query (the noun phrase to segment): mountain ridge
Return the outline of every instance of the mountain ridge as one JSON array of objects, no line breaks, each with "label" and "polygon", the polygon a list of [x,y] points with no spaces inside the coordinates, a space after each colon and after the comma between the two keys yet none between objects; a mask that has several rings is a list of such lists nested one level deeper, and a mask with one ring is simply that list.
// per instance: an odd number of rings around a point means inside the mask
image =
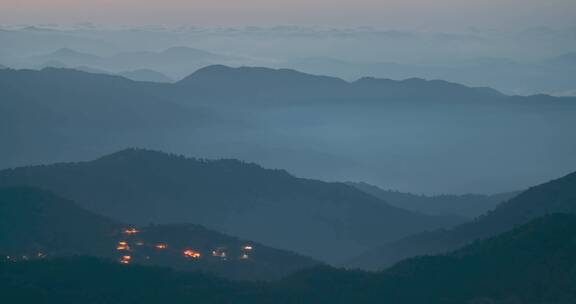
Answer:
[{"label": "mountain ridge", "polygon": [[454,214],[472,219],[494,208],[500,203],[506,201],[520,193],[520,191],[499,193],[489,195],[481,194],[467,194],[457,195],[449,194],[427,195],[420,195],[404,192],[383,189],[379,187],[366,183],[360,182],[348,182],[346,183],[390,203],[398,207],[428,214]]},{"label": "mountain ridge", "polygon": [[[84,303],[91,303],[106,297],[110,298],[109,303],[125,303],[128,299],[144,303],[155,303],[167,301],[174,303],[188,303],[192,301],[206,303],[247,303],[260,304],[283,303],[333,303],[337,304],[354,303],[458,304],[463,303],[551,303],[566,304],[573,303],[576,298],[573,270],[576,264],[576,216],[563,214],[550,214],[491,238],[477,242],[459,250],[443,255],[418,257],[401,262],[391,269],[376,273],[344,270],[321,266],[300,271],[281,280],[267,283],[232,282],[197,273],[179,273],[162,269],[132,265],[128,267],[90,258],[59,259],[18,263],[0,262],[0,270],[5,282],[0,288],[3,294],[35,302],[39,299],[69,299]],[[78,277],[78,271],[92,275]],[[108,280],[101,280],[112,275]]]},{"label": "mountain ridge", "polygon": [[[182,271],[205,271],[231,279],[256,280],[266,280],[277,279],[297,270],[321,264],[313,259],[290,252],[269,247],[256,242],[227,235],[207,229],[199,225],[182,223],[177,224],[136,226],[112,220],[85,210],[74,202],[63,198],[49,191],[26,187],[0,187],[0,254],[12,261],[25,261],[31,259],[41,259],[82,255],[93,256],[133,264],[168,267]],[[181,253],[186,250],[193,250],[199,254],[194,261],[190,261]],[[130,256],[129,260],[122,259],[125,256]],[[246,246],[250,246],[249,250],[242,249]]]},{"label": "mountain ridge", "polygon": [[379,247],[368,251],[350,262],[348,266],[369,269],[380,269],[385,268],[405,258],[427,254],[436,254],[455,249],[479,239],[486,238],[511,229],[515,226],[523,224],[537,217],[552,213],[565,213],[576,214],[576,172],[532,187],[512,198],[498,205],[494,210],[490,211],[471,221],[455,226],[450,229],[444,229],[417,234],[390,243],[384,244]]},{"label": "mountain ridge", "polygon": [[[338,100],[351,96],[369,99],[397,96],[399,98],[415,99],[422,98],[427,95],[437,96],[442,93],[445,98],[454,98],[467,94],[474,99],[485,98],[503,98],[505,95],[491,88],[477,87],[468,87],[460,84],[439,80],[427,80],[416,78],[401,80],[380,79],[372,77],[364,77],[351,82],[336,77],[310,74],[291,69],[277,69],[261,67],[251,67],[245,66],[234,68],[223,65],[212,65],[200,69],[176,83],[177,86],[202,95],[214,94],[221,98],[228,96],[227,94],[247,94],[251,98],[275,98],[272,92],[281,94],[290,92],[292,99],[325,99]],[[231,92],[218,92],[217,87],[228,87]],[[423,91],[417,94],[411,90],[418,90]]]},{"label": "mountain ridge", "polygon": [[[388,205],[378,199],[347,185],[294,177],[285,170],[265,169],[260,166],[235,160],[209,160],[195,159],[148,150],[136,149],[127,149],[97,159],[93,161],[26,167],[0,171],[0,185],[25,185],[39,187],[59,193],[81,203],[89,210],[123,221],[144,224],[152,222],[160,223],[191,222],[203,225],[216,230],[269,244],[275,247],[294,250],[324,261],[337,262],[383,238],[391,239],[417,231],[450,225],[460,222],[459,218],[423,215]],[[106,192],[99,191],[104,187]]]}]

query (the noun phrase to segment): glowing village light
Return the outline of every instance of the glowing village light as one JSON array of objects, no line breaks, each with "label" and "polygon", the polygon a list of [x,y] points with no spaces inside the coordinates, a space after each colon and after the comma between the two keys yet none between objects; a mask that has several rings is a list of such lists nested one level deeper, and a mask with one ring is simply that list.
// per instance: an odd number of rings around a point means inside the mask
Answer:
[{"label": "glowing village light", "polygon": [[123,231],[126,234],[130,235],[139,233],[140,231],[135,228],[128,228]]},{"label": "glowing village light", "polygon": [[132,258],[132,257],[128,255],[125,255],[120,258],[120,263],[123,264],[129,264],[131,262]]},{"label": "glowing village light", "polygon": [[201,257],[201,254],[198,252],[191,249],[185,249],[183,253],[185,257],[189,258],[198,259]]},{"label": "glowing village light", "polygon": [[160,249],[160,250],[168,248],[168,245],[164,243],[159,243],[155,245],[155,248]]},{"label": "glowing village light", "polygon": [[117,246],[117,250],[130,250],[130,248],[127,242],[123,241],[119,241]]}]

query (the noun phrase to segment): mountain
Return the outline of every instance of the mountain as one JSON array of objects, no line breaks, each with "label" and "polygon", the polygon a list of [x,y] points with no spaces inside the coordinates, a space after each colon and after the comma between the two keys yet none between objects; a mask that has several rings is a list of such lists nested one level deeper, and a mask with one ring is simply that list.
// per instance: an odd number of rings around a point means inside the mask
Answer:
[{"label": "mountain", "polygon": [[[239,101],[280,102],[284,100],[301,101],[329,102],[333,104],[345,100],[349,101],[353,99],[364,100],[378,100],[388,98],[393,98],[397,100],[418,100],[440,98],[446,100],[461,99],[465,96],[467,100],[497,99],[505,96],[500,93],[489,88],[472,88],[457,84],[437,80],[429,81],[422,79],[409,79],[398,81],[366,77],[353,82],[347,82],[339,78],[333,77],[312,75],[288,69],[275,69],[256,67],[247,67],[233,68],[221,65],[216,65],[203,68],[178,82],[177,86],[186,92],[200,96],[218,99],[233,97]],[[227,87],[226,91],[218,90],[222,87]]]},{"label": "mountain", "polygon": [[0,64],[0,69],[8,69],[8,67]]},{"label": "mountain", "polygon": [[81,71],[89,73],[98,74],[117,75],[135,81],[153,82],[160,83],[170,83],[175,81],[164,74],[153,70],[145,69],[141,69],[129,71],[124,71],[117,74],[101,69],[94,68],[87,66],[78,66],[73,68],[76,70]]},{"label": "mountain", "polygon": [[181,46],[173,47],[166,49],[159,53],[162,55],[171,57],[175,60],[189,60],[194,59],[199,60],[197,59],[208,60],[217,60],[230,59],[230,57],[223,55],[214,53],[199,49]]},{"label": "mountain", "polygon": [[5,255],[14,256],[35,256],[41,251],[43,255],[48,252],[52,255],[69,254],[82,254],[102,256],[106,253],[110,254],[111,250],[106,249],[115,247],[114,235],[123,228],[121,224],[89,212],[79,207],[71,201],[63,199],[50,192],[24,187],[16,187],[14,188],[0,188],[0,252]]},{"label": "mountain", "polygon": [[523,224],[537,217],[552,213],[576,213],[576,173],[572,173],[561,178],[533,187],[502,203],[493,210],[472,221],[454,227],[448,230],[440,230],[418,234],[393,242],[385,244],[362,255],[352,261],[349,266],[371,269],[376,269],[386,267],[406,258],[419,255],[440,253],[454,249],[479,239],[489,237],[511,229],[515,226]]},{"label": "mountain", "polygon": [[104,59],[100,57],[92,54],[80,52],[69,48],[62,48],[46,55],[36,56],[30,59],[36,62],[60,62],[64,66],[87,65],[91,65],[98,64]]},{"label": "mountain", "polygon": [[256,289],[255,285],[246,283],[226,281],[203,273],[195,273],[175,272],[168,269],[148,267],[133,265],[122,265],[110,261],[84,257],[73,257],[20,263],[14,263],[0,262],[0,291],[5,299],[18,299],[18,303],[26,304],[39,303],[80,303],[93,304],[105,302],[110,304],[131,303],[216,303],[250,303],[246,301],[241,301],[239,297],[246,297],[246,293]]},{"label": "mountain", "polygon": [[89,66],[84,65],[80,66],[77,66],[72,69],[83,72],[95,74],[99,74],[114,75],[114,73],[101,69],[91,67]]},{"label": "mountain", "polygon": [[113,56],[106,58],[106,62],[101,67],[120,72],[127,70],[147,69],[156,71],[166,75],[170,78],[179,79],[184,77],[193,71],[205,66],[213,64],[236,64],[243,59],[210,52],[190,47],[178,46],[159,51],[143,51],[119,53]]},{"label": "mountain", "polygon": [[[62,48],[47,54],[25,58],[22,65],[28,67],[38,66],[45,67],[55,67],[60,68],[82,66],[89,66],[96,69],[109,71],[115,74],[130,73],[138,71],[136,80],[141,80],[142,75],[146,70],[146,75],[151,76],[150,70],[155,71],[160,74],[169,75],[168,78],[181,78],[187,75],[192,71],[211,64],[235,64],[243,59],[210,52],[190,47],[178,46],[159,51],[138,51],[122,52],[107,56],[98,56],[93,54],[81,52],[70,48]],[[153,79],[159,79],[157,73]],[[57,66],[53,63],[59,63]]]},{"label": "mountain", "polygon": [[506,201],[519,194],[519,192],[513,192],[501,193],[490,195],[475,194],[453,195],[441,195],[427,196],[382,189],[376,186],[365,183],[357,183],[349,182],[348,184],[391,204],[397,207],[428,214],[452,214],[468,218],[474,218],[494,208],[500,203]]},{"label": "mountain", "polygon": [[135,81],[157,82],[160,83],[170,83],[175,81],[167,76],[159,72],[153,70],[147,69],[140,69],[138,70],[128,71],[119,73],[119,75]]},{"label": "mountain", "polygon": [[98,60],[100,57],[97,56],[92,54],[84,53],[72,49],[66,48],[61,48],[50,54],[48,56],[56,60],[82,60],[86,61],[93,60]]},{"label": "mountain", "polygon": [[459,218],[422,215],[391,206],[380,200],[354,188],[341,183],[329,183],[316,180],[297,178],[282,170],[265,169],[257,165],[233,160],[207,160],[188,158],[148,150],[128,149],[88,162],[53,164],[55,165],[25,167],[0,171],[0,186],[27,185],[51,190],[80,203],[89,210],[121,221],[139,224],[157,223],[161,224],[187,222],[200,224],[211,229],[265,243],[278,248],[292,250],[327,262],[336,263],[358,254],[384,240],[392,240],[418,232],[436,228],[450,226],[459,222]]},{"label": "mountain", "polygon": [[508,94],[531,95],[529,94],[547,93],[552,94],[556,92],[568,91],[576,89],[576,84],[570,76],[574,74],[574,62],[569,53],[539,62],[518,62],[505,58],[483,57],[475,58],[461,62],[429,64],[412,64],[388,62],[368,61],[348,61],[325,57],[298,58],[279,63],[279,67],[296,69],[307,73],[331,75],[350,80],[368,76],[380,78],[403,79],[414,77],[429,79],[441,79],[473,86],[487,86]]},{"label": "mountain", "polygon": [[209,115],[206,111],[178,105],[162,95],[161,84],[136,82],[117,76],[89,73],[73,70],[48,68],[40,71],[26,70],[0,70],[0,134],[5,144],[0,151],[3,167],[9,162],[24,164],[37,162],[48,155],[60,155],[63,159],[75,159],[79,151],[89,151],[105,145],[109,148],[117,144],[136,143],[145,133],[148,139],[177,128],[187,128],[191,129],[204,123]]},{"label": "mountain", "polygon": [[179,46],[181,47],[172,47],[159,52],[149,51],[130,52],[120,53],[112,57],[110,60],[114,62],[126,62],[130,63],[141,62],[148,62],[154,64],[176,64],[178,61],[181,64],[187,64],[188,62],[209,61],[227,61],[231,59],[230,57],[194,48]]},{"label": "mountain", "polygon": [[[327,267],[320,267],[302,271],[277,282],[257,283],[232,282],[197,273],[178,273],[169,270],[132,265],[126,266],[93,259],[81,258],[56,259],[21,263],[0,262],[0,290],[5,298],[18,298],[20,303],[37,303],[41,301],[58,301],[64,298],[72,303],[97,303],[106,298],[106,303],[158,303],[162,302],[179,303],[293,303],[392,303],[423,304],[496,303],[501,304],[524,303],[548,303],[569,304],[576,300],[574,268],[576,264],[576,217],[572,215],[555,214],[540,218],[496,237],[478,242],[445,255],[421,257],[407,260],[384,272],[372,273],[340,270]],[[91,275],[77,275],[87,272]]]},{"label": "mountain", "polygon": [[[61,69],[27,70],[0,70],[0,137],[4,140],[0,154],[0,168],[37,164],[90,159],[131,146],[213,158],[232,158],[255,162],[271,168],[284,168],[299,176],[331,181],[360,180],[409,192],[428,193],[502,192],[511,189],[521,189],[566,172],[566,164],[576,163],[571,130],[576,128],[574,98],[559,98],[547,96],[513,97],[441,81],[366,79],[351,83],[335,78],[311,75],[288,70],[211,66],[176,84],[137,82],[121,77]],[[540,148],[534,148],[534,142],[541,143]]]},{"label": "mountain", "polygon": [[[71,201],[62,198],[50,192],[26,187],[0,188],[0,255],[9,257],[11,261],[85,255],[94,256],[132,264],[149,265],[169,267],[183,271],[205,271],[232,279],[265,280],[276,279],[298,270],[320,264],[314,260],[288,252],[268,247],[258,243],[229,236],[193,224],[156,225],[137,227],[127,225],[95,214],[85,210]],[[199,257],[188,257],[183,254],[187,249],[200,253]],[[130,256],[130,260],[122,259],[126,255]]]},{"label": "mountain", "polygon": [[478,242],[444,255],[426,256],[406,260],[383,272],[367,276],[360,273],[320,269],[314,270],[305,270],[286,279],[279,293],[297,303],[302,299],[310,303],[404,303],[408,304],[435,303],[451,304],[462,303],[572,303],[576,298],[574,268],[576,264],[576,219],[574,215],[554,214],[537,219],[498,236]]},{"label": "mountain", "polygon": [[64,63],[60,61],[56,60],[49,60],[36,67],[36,69],[42,70],[47,68],[64,69],[68,68],[68,66]]}]

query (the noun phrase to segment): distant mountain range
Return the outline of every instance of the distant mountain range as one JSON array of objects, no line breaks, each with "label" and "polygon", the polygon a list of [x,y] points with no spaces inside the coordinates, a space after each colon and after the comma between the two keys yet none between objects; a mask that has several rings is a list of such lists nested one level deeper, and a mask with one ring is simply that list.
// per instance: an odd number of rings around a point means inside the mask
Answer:
[{"label": "distant mountain range", "polygon": [[89,66],[101,70],[107,70],[115,74],[120,74],[125,71],[146,70],[151,70],[164,75],[168,74],[167,78],[172,79],[173,76],[179,78],[188,74],[192,71],[207,65],[218,63],[223,64],[232,64],[240,60],[239,58],[213,53],[193,48],[185,47],[173,47],[160,51],[143,51],[119,53],[111,56],[104,57],[82,52],[68,48],[59,49],[51,53],[43,55],[30,57],[27,60],[29,66],[55,67],[60,68],[67,67],[71,68],[79,66]]},{"label": "distant mountain range", "polygon": [[417,100],[421,101],[441,98],[445,101],[457,100],[461,102],[505,99],[504,95],[494,90],[487,88],[473,88],[454,83],[437,80],[429,81],[422,79],[410,79],[399,81],[366,77],[353,82],[347,82],[339,78],[313,75],[287,69],[275,69],[255,67],[247,67],[233,68],[221,65],[215,65],[200,69],[177,83],[176,86],[188,94],[201,98],[222,99],[229,101],[233,98],[237,102],[248,101],[252,102],[259,101],[273,104],[288,100],[292,102],[303,101],[327,102],[334,104],[344,101],[380,101],[385,99],[404,100]]},{"label": "distant mountain range", "polygon": [[458,195],[435,195],[433,196],[419,195],[397,191],[385,190],[373,185],[363,183],[349,182],[348,184],[391,204],[397,207],[428,214],[453,214],[471,219],[491,210],[499,204],[512,198],[521,192],[517,192],[502,193],[491,195],[472,194]]},{"label": "distant mountain range", "polygon": [[[450,192],[498,192],[519,189],[559,174],[574,158],[570,132],[576,125],[572,118],[576,110],[576,98],[559,98],[542,95],[526,97],[511,97],[486,88],[473,88],[449,82],[412,79],[401,81],[367,78],[352,82],[330,77],[311,75],[292,70],[277,70],[264,68],[209,66],[174,84],[131,81],[122,77],[64,69],[24,70],[0,70],[0,135],[6,143],[0,151],[0,168],[34,164],[90,159],[131,146],[142,147],[212,158],[234,158],[260,163],[268,167],[285,168],[301,176],[329,180],[362,180],[374,184],[420,192],[432,192],[440,188]],[[553,149],[532,149],[535,141]],[[504,173],[495,177],[493,171],[502,168]],[[441,169],[445,179],[435,178]]]},{"label": "distant mountain range", "polygon": [[83,64],[95,62],[102,60],[102,58],[92,54],[80,52],[69,48],[62,48],[53,52],[53,53],[37,57],[39,61],[57,61],[61,62],[65,64]]},{"label": "distant mountain range", "polygon": [[49,61],[38,67],[41,69],[47,69],[51,68],[64,69],[76,70],[89,73],[95,74],[116,75],[121,76],[134,81],[154,82],[159,83],[171,83],[175,81],[166,75],[156,71],[148,69],[140,69],[129,71],[121,71],[117,73],[110,72],[102,69],[95,68],[85,65],[70,67],[63,63],[59,61]]},{"label": "distant mountain range", "polygon": [[451,229],[421,233],[393,242],[384,244],[378,248],[369,251],[351,262],[349,266],[370,269],[382,269],[406,258],[420,255],[435,254],[446,252],[465,245],[479,239],[490,237],[511,229],[516,226],[524,224],[537,217],[553,213],[565,213],[576,214],[576,172],[561,178],[533,187],[502,203],[493,210],[472,221],[456,226]]},{"label": "distant mountain range", "polygon": [[[169,302],[174,303],[251,303],[255,304],[288,303],[304,304],[309,303],[395,303],[418,304],[503,303],[553,303],[566,304],[573,303],[576,298],[573,270],[576,264],[576,217],[572,215],[556,214],[540,218],[496,237],[481,241],[445,255],[423,257],[407,260],[384,272],[372,273],[339,270],[323,267],[303,271],[278,282],[259,284],[226,281],[197,273],[177,273],[162,269],[135,266],[131,267],[87,258],[60,259],[20,263],[0,262],[1,283],[0,290],[5,298],[18,298],[23,303],[36,303],[40,301],[56,301],[63,299],[79,303],[95,303],[104,299],[111,304],[128,302],[149,303]],[[91,275],[77,275],[87,272]]]},{"label": "distant mountain range", "polygon": [[[7,144],[0,152],[1,159],[7,161],[27,158],[27,155],[41,155],[38,149],[33,146],[43,145],[41,154],[49,155],[56,151],[62,152],[69,149],[64,147],[73,144],[77,151],[88,148],[88,146],[103,144],[102,140],[106,141],[108,147],[119,138],[137,138],[136,133],[150,136],[163,130],[181,127],[192,128],[203,123],[209,115],[206,111],[180,106],[163,97],[157,87],[162,84],[135,82],[122,77],[82,72],[71,70],[50,68],[41,71],[21,70],[0,70],[0,120],[2,125],[0,133]],[[72,157],[63,152],[65,158]]]},{"label": "distant mountain range", "polygon": [[410,64],[389,62],[341,60],[327,57],[292,58],[276,65],[279,67],[290,68],[310,73],[317,73],[331,75],[351,80],[369,75],[380,78],[403,79],[413,77],[418,77],[430,79],[442,79],[470,85],[485,86],[495,88],[507,94],[516,94],[523,95],[543,93],[560,94],[565,91],[572,91],[576,89],[576,84],[570,75],[574,74],[576,67],[574,53],[569,53],[535,62],[518,62],[502,58],[482,58],[472,59],[465,62],[449,64]]},{"label": "distant mountain range", "polygon": [[162,83],[170,83],[175,81],[173,79],[159,72],[153,70],[147,69],[140,69],[136,70],[118,73],[122,76],[132,80],[139,81],[155,82]]},{"label": "distant mountain range", "polygon": [[[488,86],[510,94],[562,93],[576,90],[572,67],[548,65],[548,58],[575,51],[574,29],[529,29],[511,33],[472,30],[465,33],[451,33],[387,30],[325,28],[320,30],[314,27],[229,28],[225,29],[207,28],[186,28],[174,30],[142,28],[121,30],[97,28],[90,26],[68,29],[31,26],[27,29],[23,27],[5,27],[0,32],[0,43],[8,59],[0,61],[7,65],[15,67],[31,67],[30,56],[50,54],[61,48],[65,48],[88,54],[97,54],[101,57],[112,57],[112,54],[143,51],[162,52],[159,46],[188,46],[213,52],[226,52],[226,57],[242,56],[247,57],[232,65],[251,65],[290,68],[306,72],[341,77],[351,81],[366,76],[381,78],[402,79],[413,77],[447,80],[474,86]],[[163,70],[150,66],[133,66],[121,70],[133,70],[143,68],[156,70],[175,79],[185,77],[192,69],[186,71],[174,65]],[[229,62],[212,61],[204,64],[233,64]]]},{"label": "distant mountain range", "polygon": [[316,180],[297,178],[282,170],[265,169],[259,166],[234,160],[221,160],[213,161],[189,158],[146,150],[129,149],[88,162],[54,164],[47,166],[34,166],[0,171],[0,186],[26,185],[50,190],[78,202],[89,210],[112,218],[119,221],[144,225],[150,223],[164,224],[185,222],[199,224],[215,230],[264,243],[279,248],[293,250],[323,261],[337,263],[352,257],[383,241],[391,241],[414,233],[441,227],[447,227],[461,222],[461,218],[446,216],[429,216],[394,207],[353,187],[340,183],[328,183]]},{"label": "distant mountain range", "polygon": [[223,62],[230,61],[235,58],[198,49],[186,47],[172,47],[159,52],[148,52],[144,51],[138,52],[134,52],[120,53],[111,57],[112,62],[122,62],[128,65],[130,64],[135,65],[141,64],[143,62],[147,62],[155,64],[164,64],[171,65],[179,63],[186,65],[190,63],[199,61],[204,63],[212,61],[215,62]]},{"label": "distant mountain range", "polygon": [[[141,226],[137,227],[120,223],[84,210],[71,201],[61,198],[50,192],[24,187],[0,188],[0,256],[11,261],[21,261],[81,255],[87,255],[105,258],[129,264],[151,265],[169,267],[183,271],[205,271],[231,279],[258,280],[278,279],[295,271],[320,264],[314,260],[285,251],[275,249],[247,240],[242,240],[209,230],[197,225],[187,224]],[[187,250],[199,256],[186,255]]]},{"label": "distant mountain range", "polygon": [[367,276],[361,273],[320,270],[304,271],[286,279],[280,298],[289,298],[294,303],[403,303],[411,304],[434,303],[450,304],[465,303],[569,303],[576,298],[576,289],[573,285],[576,247],[576,219],[575,215],[553,214],[532,221],[495,237],[480,241],[444,255],[418,257],[404,261],[385,271]]}]

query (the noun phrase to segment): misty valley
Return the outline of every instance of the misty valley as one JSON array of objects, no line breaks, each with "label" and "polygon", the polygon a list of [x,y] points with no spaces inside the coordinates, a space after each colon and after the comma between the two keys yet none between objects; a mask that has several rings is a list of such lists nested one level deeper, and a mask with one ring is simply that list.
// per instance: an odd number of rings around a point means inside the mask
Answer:
[{"label": "misty valley", "polygon": [[[455,33],[437,29],[389,30],[367,27],[305,26],[246,27],[138,26],[128,28],[90,24],[0,24],[0,303],[207,303],[253,303],[530,304],[576,304],[576,28],[483,29],[469,28]],[[7,11],[21,12],[0,2],[0,18]],[[187,6],[173,3],[165,9]],[[230,8],[230,17],[242,9]]]}]

